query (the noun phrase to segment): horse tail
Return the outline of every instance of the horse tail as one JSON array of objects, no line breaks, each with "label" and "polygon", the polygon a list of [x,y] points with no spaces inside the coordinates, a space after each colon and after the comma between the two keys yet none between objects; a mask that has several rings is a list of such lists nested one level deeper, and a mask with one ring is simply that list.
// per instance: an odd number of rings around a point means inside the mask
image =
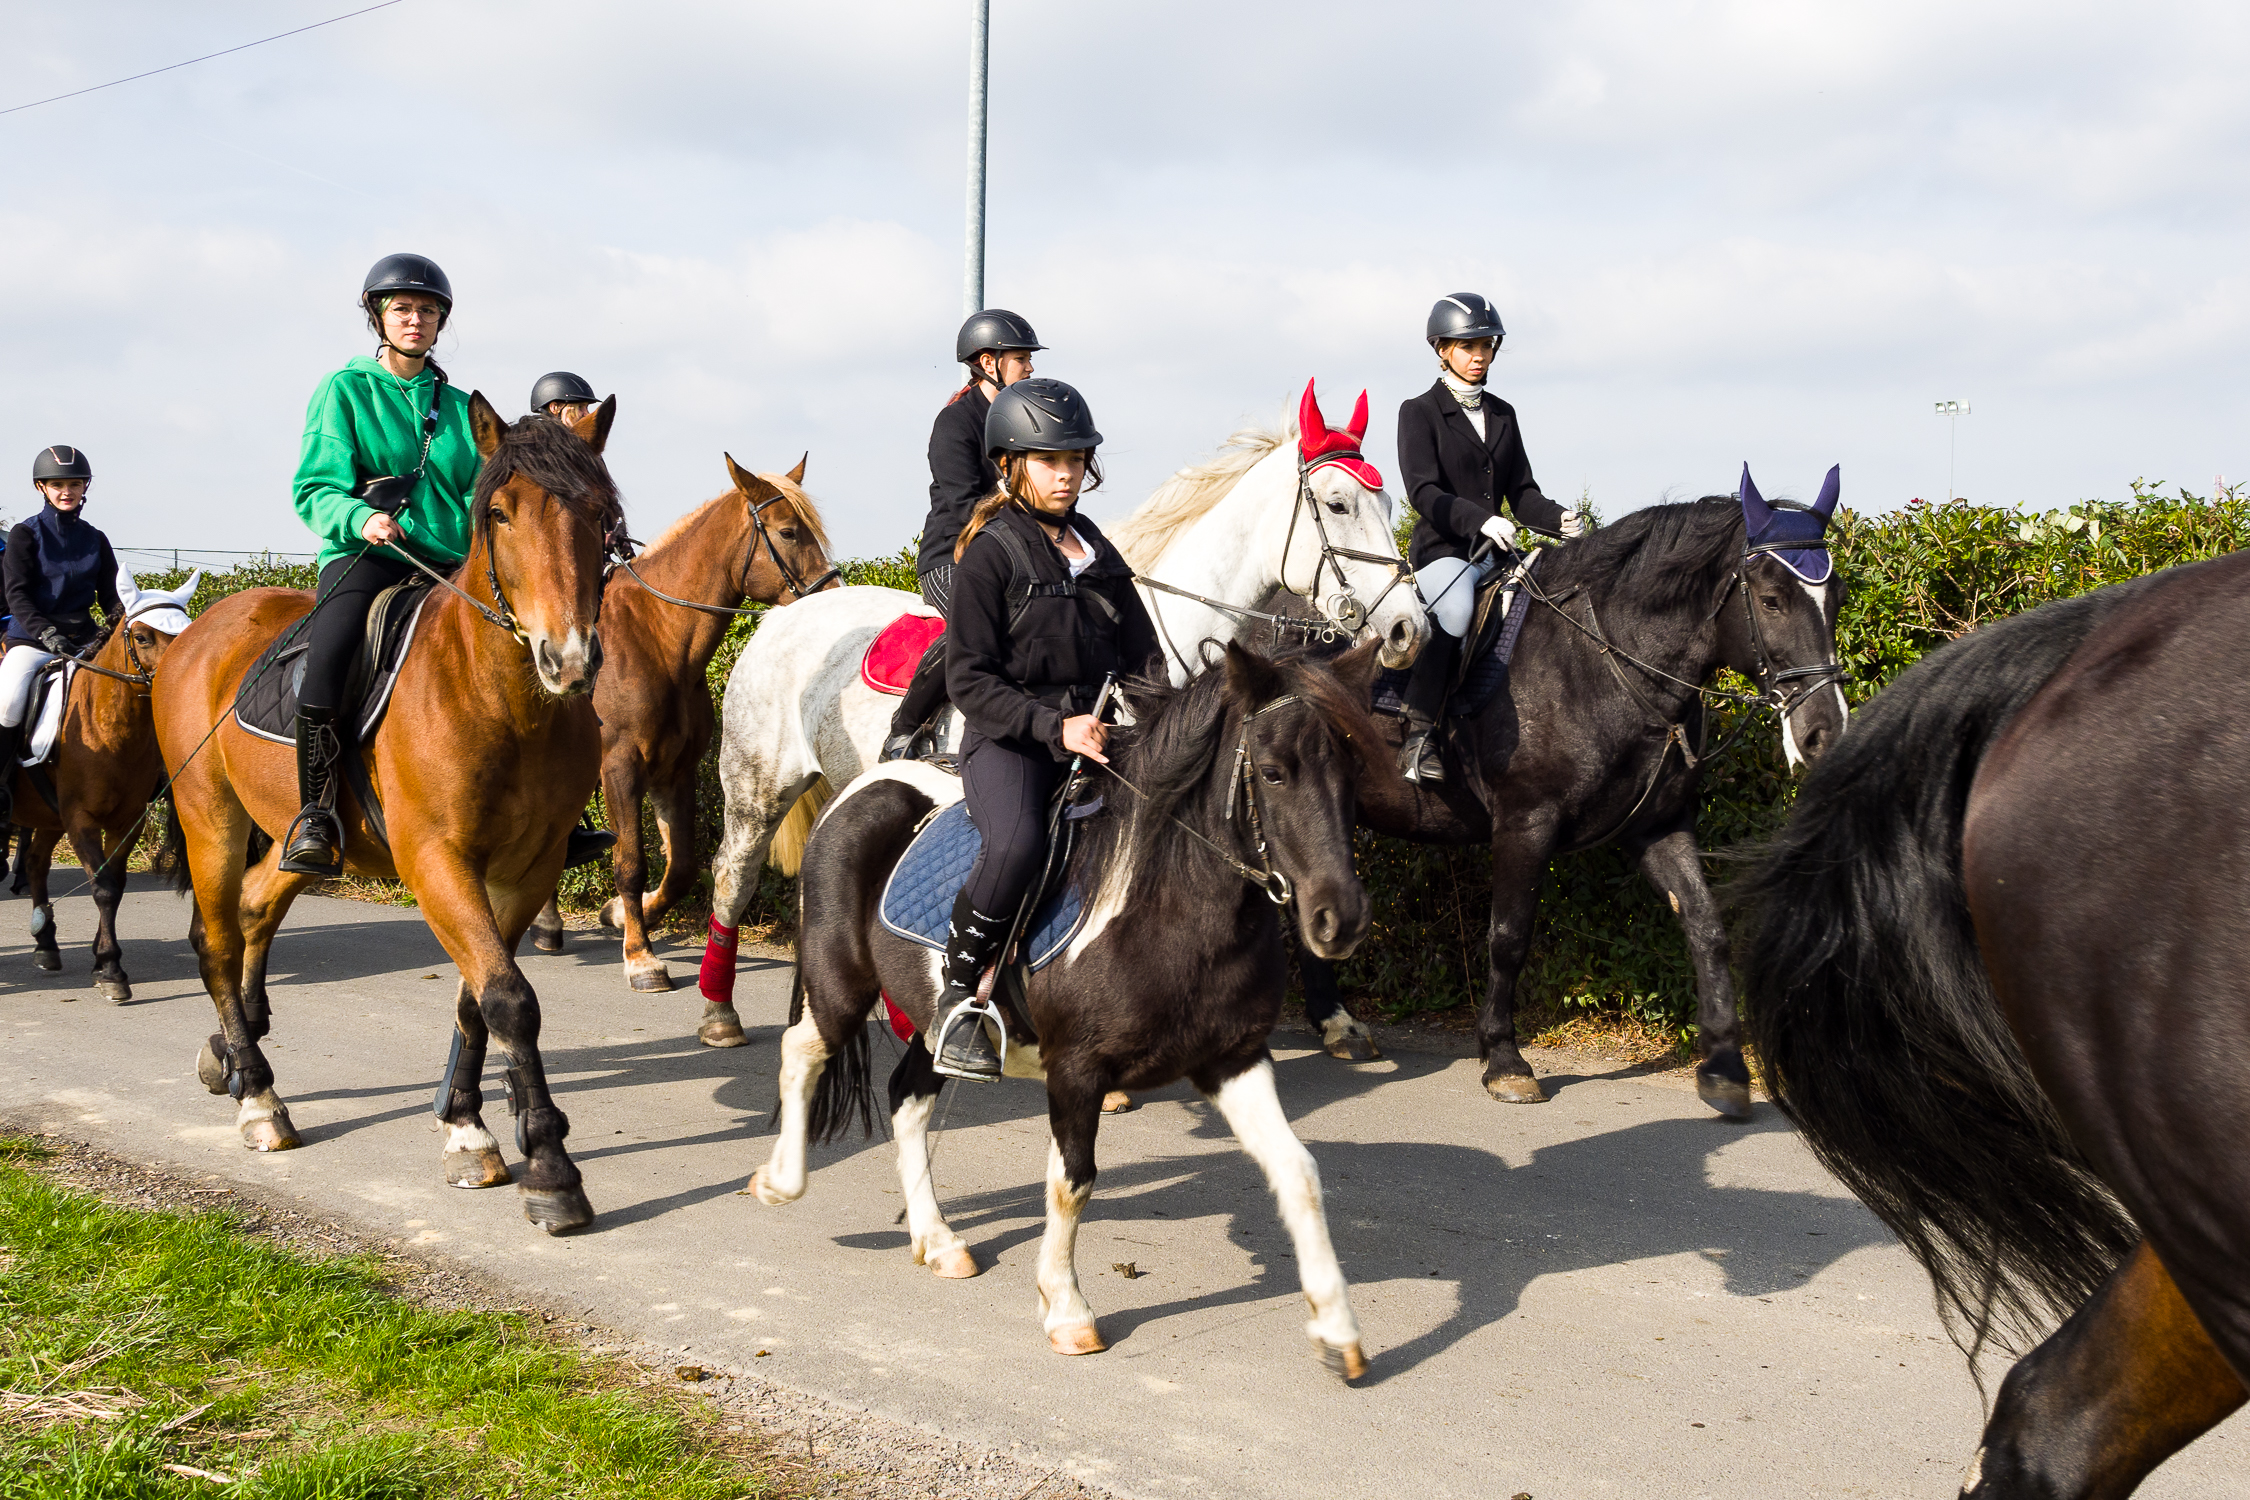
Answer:
[{"label": "horse tail", "polygon": [[825,776],[818,776],[794,804],[776,831],[769,850],[769,862],[783,875],[795,877],[801,869],[804,849],[821,811],[834,794],[833,787]]},{"label": "horse tail", "polygon": [[168,784],[160,793],[158,799],[162,808],[159,846],[151,864],[152,873],[169,880],[176,894],[187,895],[193,892],[193,877],[189,866],[187,837],[177,809],[176,797]]},{"label": "horse tail", "polygon": [[1988,1339],[2017,1350],[2094,1292],[2140,1236],[2070,1139],[2004,1020],[1978,949],[1962,876],[1962,831],[1970,789],[1982,760],[2013,717],[2055,673],[2127,586],[2056,603],[1980,629],[1926,658],[1873,700],[1807,776],[1788,823],[1732,893],[1750,917],[1744,960],[1747,1029],[1773,1100],[1801,1127],[1816,1156],[1884,1221],[1933,1279],[1941,1317],[1973,1363]]},{"label": "horse tail", "polygon": [[828,1058],[809,1105],[807,1132],[808,1142],[821,1145],[847,1135],[856,1116],[862,1138],[872,1137],[874,1127],[874,1092],[867,1025],[856,1026],[843,1046]]}]

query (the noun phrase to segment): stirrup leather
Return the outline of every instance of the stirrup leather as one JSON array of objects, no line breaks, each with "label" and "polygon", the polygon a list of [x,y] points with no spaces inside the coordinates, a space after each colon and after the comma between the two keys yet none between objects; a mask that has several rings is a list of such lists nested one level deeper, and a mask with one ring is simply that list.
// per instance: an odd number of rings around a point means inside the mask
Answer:
[{"label": "stirrup leather", "polygon": [[[938,1026],[933,1054],[933,1070],[941,1076],[976,1082],[996,1082],[1001,1075],[1007,1046],[1006,1022],[998,1006],[972,995],[957,1003]],[[999,1040],[993,1066],[988,1071],[967,1066],[968,1062],[977,1061],[975,1038],[982,1038],[989,1048],[992,1040],[984,1028],[987,1021],[998,1030]],[[963,1026],[974,1028],[969,1037],[957,1043],[953,1039]]]}]

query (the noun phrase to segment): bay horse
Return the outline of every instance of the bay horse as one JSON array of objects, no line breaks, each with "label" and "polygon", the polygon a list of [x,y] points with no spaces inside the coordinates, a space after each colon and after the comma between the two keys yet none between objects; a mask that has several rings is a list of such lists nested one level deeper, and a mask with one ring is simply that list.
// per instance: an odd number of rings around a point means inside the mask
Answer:
[{"label": "bay horse", "polygon": [[[1340,958],[1366,933],[1371,911],[1352,862],[1353,793],[1373,730],[1365,709],[1376,647],[1367,645],[1334,662],[1274,662],[1230,643],[1221,669],[1197,675],[1183,688],[1145,682],[1127,690],[1135,726],[1112,732],[1109,769],[1087,768],[1104,808],[1086,818],[1065,878],[1077,883],[1087,916],[1063,953],[1029,980],[1028,1009],[1037,1039],[1009,1038],[1007,1073],[1045,1080],[1050,1118],[1046,1228],[1036,1272],[1045,1330],[1057,1353],[1088,1354],[1105,1348],[1074,1271],[1075,1236],[1095,1180],[1094,1143],[1107,1092],[1156,1088],[1185,1076],[1215,1105],[1275,1190],[1314,1316],[1306,1328],[1321,1359],[1351,1380],[1367,1369],[1347,1290],[1328,1235],[1317,1168],[1279,1106],[1267,1039],[1279,1017],[1288,971],[1278,901],[1286,898],[1301,942]],[[977,1274],[971,1251],[945,1221],[931,1186],[926,1132],[941,1085],[925,1043],[941,987],[939,954],[889,933],[876,914],[887,877],[928,813],[961,797],[960,779],[922,761],[881,764],[827,807],[807,846],[800,884],[799,999],[782,1040],[778,1142],[748,1188],[765,1205],[787,1204],[805,1192],[807,1138],[829,1139],[873,1114],[867,1019],[883,994],[919,1029],[888,1084],[914,1260],[947,1279]]]},{"label": "bay horse", "polygon": [[[615,412],[614,396],[571,427],[541,416],[507,425],[479,393],[470,400],[471,429],[481,457],[472,546],[454,581],[428,599],[366,761],[389,835],[385,841],[355,796],[340,802],[349,871],[403,882],[462,975],[455,1006],[459,1051],[440,1116],[447,1127],[445,1178],[458,1187],[502,1186],[513,1179],[479,1111],[488,1036],[500,1042],[526,1167],[521,1187],[527,1218],[552,1234],[588,1224],[594,1215],[564,1144],[569,1122],[552,1100],[538,1044],[539,1000],[513,958],[518,942],[560,874],[567,835],[595,787],[601,752],[591,693],[603,655],[597,628],[606,550],[623,525],[617,493],[600,455]],[[244,1145],[262,1151],[300,1144],[259,1043],[271,1025],[264,979],[271,943],[294,897],[315,879],[280,871],[278,839],[299,808],[293,749],[253,736],[231,717],[236,694],[258,654],[315,606],[307,591],[255,589],[215,603],[173,646],[155,685],[156,724],[177,808],[172,840],[197,906],[190,936],[223,1030],[207,1044],[198,1071],[209,1089],[233,1095]],[[246,871],[245,856],[253,826],[277,841]]]},{"label": "bay horse", "polygon": [[[840,572],[829,562],[825,524],[803,487],[804,459],[787,474],[756,475],[723,454],[732,488],[682,518],[610,577],[604,592],[601,632],[606,668],[595,681],[594,706],[602,731],[602,791],[610,825],[619,838],[612,854],[617,894],[600,912],[603,925],[621,931],[627,981],[634,991],[665,992],[674,988],[667,966],[651,952],[647,934],[672,909],[701,871],[697,842],[698,772],[717,728],[705,671],[745,602],[779,605],[840,584]],[[656,891],[647,893],[640,807],[646,794],[661,837],[666,868]],[[535,948],[561,953],[565,932],[552,895],[530,928]]]},{"label": "bay horse", "polygon": [[141,590],[128,572],[119,574],[120,620],[85,668],[71,678],[48,767],[37,775],[18,765],[10,765],[15,823],[25,830],[24,867],[33,906],[32,928],[37,966],[51,972],[61,968],[57,925],[48,887],[52,852],[65,835],[88,879],[98,918],[92,953],[95,988],[107,1000],[123,1004],[133,995],[116,932],[117,913],[127,884],[127,862],[164,775],[150,708],[150,679],[176,635],[188,627],[187,609],[202,575],[198,571],[178,590]]},{"label": "bay horse", "polygon": [[2250,964],[2250,792],[2249,553],[2238,552],[2064,600],[1982,627],[1922,659],[1858,712],[1852,734],[1805,780],[1788,823],[1739,890],[1751,926],[1744,971],[1751,1034],[1773,1100],[1796,1121],[1816,1155],[1892,1229],[1932,1278],[1941,1313],[1974,1365],[1987,1341],[2030,1353],[2007,1374],[1961,1491],[1977,1500],[2126,1496],[2157,1465],[2244,1404],[2250,1362],[2250,1078],[2244,975]]},{"label": "bay horse", "polygon": [[[1200,643],[1278,631],[1286,641],[1312,634],[1378,642],[1384,665],[1404,666],[1422,642],[1426,619],[1398,556],[1391,499],[1356,452],[1368,418],[1364,392],[1347,428],[1329,428],[1308,383],[1293,427],[1239,430],[1212,461],[1181,470],[1110,532],[1137,575],[1176,686],[1199,666]],[[894,703],[860,681],[860,659],[880,631],[903,613],[935,614],[916,597],[896,590],[857,587],[837,590],[763,621],[730,675],[724,702],[719,774],[727,806],[721,847],[714,861],[713,934],[703,963],[701,1039],[708,1046],[740,1046],[744,1038],[731,1000],[735,933],[769,854],[785,873],[795,873],[806,830],[829,793],[877,763]],[[1311,623],[1299,624],[1253,608],[1275,592],[1301,604]],[[938,740],[949,749],[958,736],[958,716],[948,709]]]},{"label": "bay horse", "polygon": [[[1681,920],[1697,980],[1697,1091],[1707,1104],[1732,1119],[1752,1112],[1724,922],[1706,880],[1697,834],[1704,685],[1724,666],[1749,679],[1778,714],[1785,756],[1792,765],[1817,759],[1842,734],[1849,712],[1838,685],[1834,633],[1844,585],[1826,564],[1822,533],[1839,494],[1834,470],[1813,507],[1768,506],[1745,474],[1739,494],[1649,507],[1545,552],[1531,575],[1532,596],[1505,684],[1473,719],[1452,718],[1445,746],[1446,781],[1422,787],[1396,776],[1371,776],[1360,789],[1360,823],[1378,833],[1424,842],[1491,847],[1490,984],[1476,1021],[1485,1089],[1503,1103],[1539,1103],[1547,1097],[1517,1045],[1514,989],[1534,931],[1540,875],[1555,856],[1613,843],[1626,850]],[[1331,968],[1315,953],[1302,958],[1307,1018],[1335,1056],[1373,1055],[1372,1035],[1344,1009]],[[1801,574],[1770,538],[1791,532]],[[1379,719],[1394,749],[1405,733],[1402,719]]]}]

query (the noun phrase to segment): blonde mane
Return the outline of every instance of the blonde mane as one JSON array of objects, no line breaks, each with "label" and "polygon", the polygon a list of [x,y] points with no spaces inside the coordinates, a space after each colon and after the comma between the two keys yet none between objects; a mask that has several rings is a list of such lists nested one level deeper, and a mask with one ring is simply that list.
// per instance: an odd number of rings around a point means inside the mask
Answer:
[{"label": "blonde mane", "polygon": [[1297,425],[1291,420],[1278,427],[1250,426],[1236,431],[1211,461],[1180,469],[1107,535],[1136,571],[1146,571],[1164,553],[1179,533],[1213,509],[1251,468],[1298,435]]},{"label": "blonde mane", "polygon": [[[825,555],[830,545],[823,518],[809,495],[798,485],[783,474],[760,474],[760,478],[772,485],[795,512],[800,522],[810,530]],[[654,551],[671,542],[713,507],[736,496],[740,492],[731,488],[727,492],[696,507],[673,523],[655,539],[643,546],[643,551]]]}]

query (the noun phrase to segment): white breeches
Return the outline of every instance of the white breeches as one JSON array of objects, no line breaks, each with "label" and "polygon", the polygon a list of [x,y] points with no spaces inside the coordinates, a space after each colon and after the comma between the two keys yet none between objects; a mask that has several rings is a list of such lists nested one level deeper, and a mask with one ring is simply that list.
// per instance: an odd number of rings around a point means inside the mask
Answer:
[{"label": "white breeches", "polygon": [[1445,557],[1433,559],[1414,573],[1415,586],[1434,622],[1452,636],[1463,637],[1472,623],[1478,586],[1498,568],[1498,554],[1489,554],[1475,566],[1463,558]]},{"label": "white breeches", "polygon": [[35,677],[41,667],[57,657],[35,646],[19,643],[8,648],[0,658],[0,727],[20,727],[24,722]]}]

